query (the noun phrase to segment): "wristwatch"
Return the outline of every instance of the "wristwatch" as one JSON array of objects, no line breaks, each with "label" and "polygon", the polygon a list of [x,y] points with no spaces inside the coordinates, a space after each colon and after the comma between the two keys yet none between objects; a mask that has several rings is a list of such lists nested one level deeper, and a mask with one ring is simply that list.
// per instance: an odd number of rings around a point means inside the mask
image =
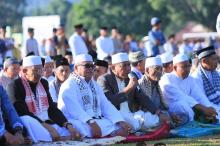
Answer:
[{"label": "wristwatch", "polygon": [[95,121],[94,119],[91,119],[87,121],[88,124],[92,124],[96,122]]}]

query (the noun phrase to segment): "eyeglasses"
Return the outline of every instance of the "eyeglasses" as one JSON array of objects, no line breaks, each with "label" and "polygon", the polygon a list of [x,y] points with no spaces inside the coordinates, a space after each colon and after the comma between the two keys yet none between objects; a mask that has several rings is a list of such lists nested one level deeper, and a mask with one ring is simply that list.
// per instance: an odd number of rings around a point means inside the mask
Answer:
[{"label": "eyeglasses", "polygon": [[79,64],[79,66],[83,66],[88,69],[94,69],[95,67],[95,65],[93,64]]}]

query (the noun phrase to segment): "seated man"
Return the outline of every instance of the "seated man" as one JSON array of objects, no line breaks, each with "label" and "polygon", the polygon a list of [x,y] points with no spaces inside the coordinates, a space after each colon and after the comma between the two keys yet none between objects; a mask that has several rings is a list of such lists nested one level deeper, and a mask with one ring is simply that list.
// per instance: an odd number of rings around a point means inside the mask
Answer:
[{"label": "seated man", "polygon": [[55,78],[54,80],[50,82],[49,86],[49,90],[52,98],[53,100],[53,102],[57,103],[57,101],[59,93],[60,88],[62,83],[68,78],[70,73],[70,69],[69,64],[66,58],[63,57],[58,60],[57,59],[55,63],[55,67],[56,67],[54,72],[55,74]]},{"label": "seated man", "polygon": [[163,73],[169,73],[173,71],[173,55],[169,52],[167,52],[160,55],[160,56],[163,66]]},{"label": "seated man", "polygon": [[[128,75],[131,70],[130,64],[127,53],[117,53],[119,54],[114,54],[112,57],[112,71],[108,74],[106,74],[98,78],[98,82],[99,84],[103,89],[105,94],[112,103],[120,112],[124,118],[128,123],[132,125],[133,129],[132,128],[133,132],[137,131],[141,129],[151,128],[159,125],[159,117],[155,114],[159,114],[159,109],[156,108],[156,107],[151,101],[148,96],[145,95],[139,88],[139,86],[137,89],[138,82],[137,78],[133,77],[129,80]],[[141,108],[143,110],[138,110]]]},{"label": "seated man", "polygon": [[17,77],[20,70],[20,66],[18,61],[16,59],[12,58],[9,58],[5,60],[3,66],[3,73],[0,77],[0,84],[2,85],[4,89],[7,89],[7,87],[12,81],[14,79]]},{"label": "seated man", "polygon": [[197,85],[197,84],[193,78],[189,76],[190,70],[191,65],[187,56],[183,54],[178,54],[173,58],[174,70],[172,73],[168,73],[163,75],[159,83],[164,96],[165,101],[169,108],[169,111],[172,113],[184,114],[188,114],[187,117],[188,115],[190,121],[194,120],[194,114],[196,118],[197,116],[198,118],[198,114],[203,115],[208,119],[212,119],[216,117],[217,114],[215,110],[211,105],[207,98],[201,91]]},{"label": "seated man", "polygon": [[43,68],[41,58],[38,56],[29,56],[24,58],[23,57],[23,61],[22,70],[18,78],[14,80],[10,86],[11,87],[10,92],[12,97],[11,97],[14,101],[14,105],[24,125],[27,129],[28,133],[34,142],[45,141],[59,140],[63,137],[69,139],[73,139],[79,135],[76,131],[64,116],[62,112],[56,107],[51,98],[50,94],[47,80],[43,79],[42,76]]},{"label": "seated man", "polygon": [[86,137],[101,137],[109,135],[123,135],[123,136],[127,135],[129,130],[130,130],[130,126],[124,121],[120,114],[116,109],[107,99],[99,85],[93,80],[94,66],[92,58],[89,54],[80,54],[75,57],[74,73],[70,74],[69,78],[62,84],[59,95],[58,100],[58,107],[64,114],[67,118],[82,135]]},{"label": "seated man", "polygon": [[[161,110],[161,114],[163,115],[161,120],[165,120],[169,123],[175,124],[172,122],[175,122],[176,126],[179,124],[182,124],[186,122],[184,121],[180,122],[180,114],[178,117],[175,113],[171,115],[168,111],[168,107],[166,105],[164,101],[163,95],[159,85],[159,81],[162,75],[162,63],[160,57],[149,57],[151,58],[147,58],[145,62],[145,73],[143,77],[139,80],[139,83],[140,87],[142,90],[150,99],[154,104],[156,107],[156,108]],[[175,126],[175,125],[171,125],[171,126]],[[182,114],[181,116],[183,116]]]},{"label": "seated man", "polygon": [[[217,67],[219,60],[218,62],[218,57],[215,51],[213,46],[212,46],[205,48],[196,52],[197,55],[199,60],[199,65],[196,71],[193,72],[191,76],[196,80],[197,84],[201,90],[206,96],[218,113],[220,112],[220,78],[219,71],[217,71]],[[218,114],[218,119],[220,119],[220,114]]]},{"label": "seated man", "polygon": [[108,72],[108,62],[103,60],[96,60],[95,63],[95,68],[94,77],[93,75],[94,80],[97,80],[98,77]]},{"label": "seated man", "polygon": [[[11,145],[15,145],[24,144],[24,137],[22,136],[23,126],[21,123],[21,121],[14,107],[9,100],[8,96],[6,92],[3,88],[4,87],[0,86],[0,124],[0,145],[8,144]],[[9,120],[6,123],[5,119]]]},{"label": "seated man", "polygon": [[143,52],[142,51],[138,51],[136,52],[130,52],[129,55],[129,60],[131,63],[131,71],[135,73],[137,76],[139,80],[143,75],[144,73],[144,71],[145,60],[146,58]]},{"label": "seated man", "polygon": [[54,62],[51,58],[50,56],[46,56],[44,57],[45,61],[43,67],[44,67],[43,76],[48,82],[49,83],[55,79],[54,75],[53,77]]}]

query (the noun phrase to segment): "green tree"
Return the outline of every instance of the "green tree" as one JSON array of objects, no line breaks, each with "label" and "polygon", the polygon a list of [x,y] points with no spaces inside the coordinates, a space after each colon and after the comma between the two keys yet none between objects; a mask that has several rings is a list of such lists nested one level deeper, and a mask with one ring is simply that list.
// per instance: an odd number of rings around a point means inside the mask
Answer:
[{"label": "green tree", "polygon": [[25,12],[24,9],[26,5],[26,1],[24,0],[1,0],[0,3],[0,14],[1,18],[0,21],[0,25],[7,25],[11,26],[16,30],[20,30],[21,28],[21,20],[24,15]]}]

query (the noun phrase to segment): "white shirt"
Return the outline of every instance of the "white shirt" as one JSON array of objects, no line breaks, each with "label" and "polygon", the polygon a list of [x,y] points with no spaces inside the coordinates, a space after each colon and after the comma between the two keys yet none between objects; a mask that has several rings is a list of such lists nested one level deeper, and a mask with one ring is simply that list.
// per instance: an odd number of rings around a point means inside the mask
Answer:
[{"label": "white shirt", "polygon": [[[73,119],[78,120],[85,123],[86,122],[91,119],[92,119],[93,114],[92,116],[91,114],[86,112],[83,107],[84,107],[83,103],[82,94],[77,84],[74,79],[70,76],[61,86],[58,99],[58,107],[64,114],[68,120]],[[92,79],[90,82],[93,82],[97,95],[97,104],[98,108],[97,109],[101,114],[105,118],[110,120],[114,124],[120,121],[124,121],[122,117],[115,107],[114,107],[106,97],[103,91],[99,85],[98,86],[97,82]],[[84,79],[83,83],[85,86],[89,86]],[[89,87],[89,91],[90,97],[92,93],[92,92],[90,88]]]},{"label": "white shirt", "polygon": [[[129,113],[130,113],[129,106],[128,107],[128,103],[126,100],[124,103],[123,101],[120,105],[120,112],[124,114]],[[116,77],[117,84],[118,86],[119,92],[123,91],[123,90],[125,87],[125,82],[124,81],[119,79],[119,78]]]},{"label": "white shirt", "polygon": [[25,51],[24,54],[25,52],[24,56],[31,52],[34,52],[35,55],[39,55],[38,48],[38,44],[37,40],[33,38],[29,38],[28,40],[27,38]]},{"label": "white shirt", "polygon": [[162,91],[164,95],[165,101],[166,101],[168,105],[172,104],[173,102],[184,101],[188,103],[190,107],[194,107],[195,105],[200,103],[201,104],[207,106],[211,106],[211,105],[205,94],[202,93],[202,92],[195,81],[191,76],[186,77],[188,78],[183,79],[177,76],[175,72],[173,71],[174,72],[164,74],[161,79],[159,83]]},{"label": "white shirt", "polygon": [[75,33],[69,38],[69,45],[71,49],[73,57],[78,55],[81,54],[86,54],[88,53],[88,49],[83,39],[79,34]]},{"label": "white shirt", "polygon": [[112,55],[114,51],[114,47],[113,42],[111,38],[107,37],[105,37],[101,36],[97,38],[96,41],[97,54],[98,54],[97,58],[101,60],[103,60],[105,57],[110,56]]}]

